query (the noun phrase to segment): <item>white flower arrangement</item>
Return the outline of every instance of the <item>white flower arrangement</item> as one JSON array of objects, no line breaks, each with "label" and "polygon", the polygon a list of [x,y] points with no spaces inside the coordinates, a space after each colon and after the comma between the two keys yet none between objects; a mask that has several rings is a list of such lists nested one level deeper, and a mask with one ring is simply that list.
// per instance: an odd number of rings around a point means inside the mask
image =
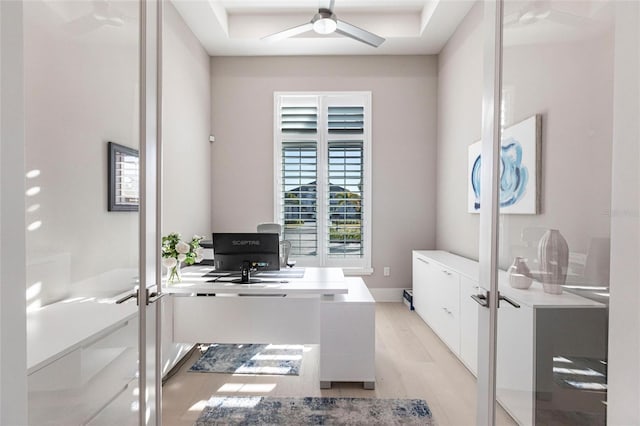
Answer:
[{"label": "white flower arrangement", "polygon": [[204,238],[195,234],[189,243],[182,241],[180,233],[172,233],[162,237],[162,263],[169,271],[169,275],[167,281],[170,283],[181,281],[180,270],[181,264],[191,265],[203,261],[203,250],[199,242]]}]

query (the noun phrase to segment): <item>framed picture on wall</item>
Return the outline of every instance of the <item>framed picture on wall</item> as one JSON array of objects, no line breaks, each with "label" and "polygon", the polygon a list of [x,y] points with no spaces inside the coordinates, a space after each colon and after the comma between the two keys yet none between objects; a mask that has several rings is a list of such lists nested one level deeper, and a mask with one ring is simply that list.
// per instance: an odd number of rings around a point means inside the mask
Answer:
[{"label": "framed picture on wall", "polygon": [[139,211],[139,154],[137,150],[108,141],[108,211]]},{"label": "framed picture on wall", "polygon": [[[507,128],[503,129],[501,147],[500,186],[500,214],[536,214],[540,213],[541,151],[541,115],[534,115],[521,122]],[[479,213],[480,209],[481,153],[481,140],[468,147],[468,172],[467,176],[468,188],[468,212],[473,213]]]}]

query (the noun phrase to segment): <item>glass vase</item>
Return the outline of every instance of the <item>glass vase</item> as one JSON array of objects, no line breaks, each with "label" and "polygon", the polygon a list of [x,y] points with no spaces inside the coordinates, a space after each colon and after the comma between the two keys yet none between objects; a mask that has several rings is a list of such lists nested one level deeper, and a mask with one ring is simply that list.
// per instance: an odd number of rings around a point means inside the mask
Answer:
[{"label": "glass vase", "polygon": [[181,265],[179,261],[175,266],[168,268],[167,269],[167,283],[170,284],[181,282]]}]

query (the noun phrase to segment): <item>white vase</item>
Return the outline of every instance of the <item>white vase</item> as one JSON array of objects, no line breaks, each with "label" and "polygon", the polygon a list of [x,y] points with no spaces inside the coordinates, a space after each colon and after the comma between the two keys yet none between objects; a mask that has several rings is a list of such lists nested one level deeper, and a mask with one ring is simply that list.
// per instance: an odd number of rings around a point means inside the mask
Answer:
[{"label": "white vase", "polygon": [[557,229],[549,229],[543,236],[540,241],[538,247],[539,262],[541,269],[541,279],[543,286],[545,292],[551,294],[562,294],[562,285],[565,283],[568,266],[569,249],[566,241]]},{"label": "white vase", "polygon": [[528,289],[531,285],[533,281],[531,277],[530,271],[523,257],[515,257],[513,264],[509,267],[507,271],[509,278],[509,282],[511,287],[519,289]]}]

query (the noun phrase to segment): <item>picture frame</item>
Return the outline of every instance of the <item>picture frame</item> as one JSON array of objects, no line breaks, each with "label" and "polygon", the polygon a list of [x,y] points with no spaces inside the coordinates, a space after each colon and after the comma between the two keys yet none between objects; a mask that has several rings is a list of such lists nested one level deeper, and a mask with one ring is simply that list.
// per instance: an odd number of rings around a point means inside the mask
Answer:
[{"label": "picture frame", "polygon": [[139,154],[138,150],[112,142],[108,142],[108,211],[139,211]]},{"label": "picture frame", "polygon": [[[502,134],[501,151],[501,168],[499,201],[500,205],[500,214],[539,214],[541,210],[541,149],[542,119],[541,115],[537,114],[504,129]],[[468,164],[467,179],[468,189],[467,204],[469,213],[480,213],[480,166],[481,140],[468,147]]]}]

